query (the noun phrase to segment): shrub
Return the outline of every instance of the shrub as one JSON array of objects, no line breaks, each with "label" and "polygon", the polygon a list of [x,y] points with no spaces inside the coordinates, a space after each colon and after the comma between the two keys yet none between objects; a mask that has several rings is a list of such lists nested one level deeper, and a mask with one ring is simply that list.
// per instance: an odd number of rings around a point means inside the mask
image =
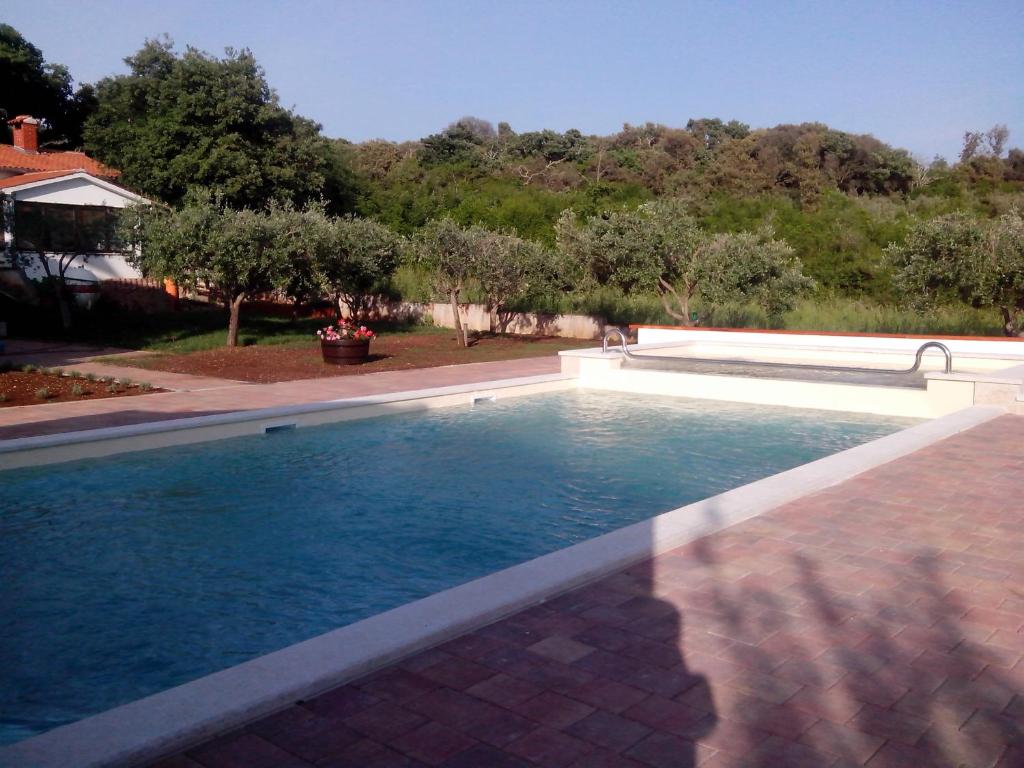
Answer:
[{"label": "shrub", "polygon": [[86,392],[83,386],[79,384],[75,384],[72,388],[72,395],[79,397],[85,395]]},{"label": "shrub", "polygon": [[49,399],[54,396],[49,389],[45,387],[43,387],[36,390],[35,394],[35,398],[39,400],[45,400]]}]

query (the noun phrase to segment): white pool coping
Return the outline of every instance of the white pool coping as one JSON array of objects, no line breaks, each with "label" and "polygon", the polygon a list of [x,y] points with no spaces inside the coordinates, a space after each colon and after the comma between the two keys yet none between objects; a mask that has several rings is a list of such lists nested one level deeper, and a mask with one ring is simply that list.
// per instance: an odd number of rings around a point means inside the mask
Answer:
[{"label": "white pool coping", "polygon": [[839,483],[1006,413],[1003,408],[975,406],[775,475],[489,575],[221,671],[0,749],[0,765],[4,768],[52,768],[136,765],[169,755],[350,681],[374,670],[635,563],[763,513],[785,503]]},{"label": "white pool coping", "polygon": [[476,398],[505,397],[574,388],[578,385],[576,377],[564,374],[541,375],[337,399],[321,402],[237,411],[46,435],[0,440],[0,470],[112,455],[119,453],[263,433],[268,426],[308,426],[451,405],[470,403]]}]

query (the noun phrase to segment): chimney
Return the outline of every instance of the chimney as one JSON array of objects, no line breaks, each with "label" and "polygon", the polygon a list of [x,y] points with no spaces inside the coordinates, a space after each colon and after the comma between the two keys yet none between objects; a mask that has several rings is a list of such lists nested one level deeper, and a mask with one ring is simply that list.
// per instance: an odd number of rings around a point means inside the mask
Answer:
[{"label": "chimney", "polygon": [[20,115],[7,122],[12,128],[14,146],[28,152],[38,152],[38,136],[39,120],[27,115]]}]

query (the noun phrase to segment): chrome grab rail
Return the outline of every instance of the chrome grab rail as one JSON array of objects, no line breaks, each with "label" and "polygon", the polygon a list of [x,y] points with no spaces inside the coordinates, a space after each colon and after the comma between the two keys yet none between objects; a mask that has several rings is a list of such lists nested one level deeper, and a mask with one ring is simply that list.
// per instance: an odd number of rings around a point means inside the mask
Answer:
[{"label": "chrome grab rail", "polygon": [[613,327],[606,331],[603,337],[602,344],[602,353],[608,354],[608,344],[609,340],[612,335],[618,335],[620,340],[621,351],[625,357],[630,358],[635,356],[627,349],[627,337],[626,332],[619,328]]},{"label": "chrome grab rail", "polygon": [[923,344],[917,349],[914,363],[910,368],[897,370],[848,366],[817,365],[802,363],[791,363],[687,357],[683,358],[674,358],[656,355],[636,355],[628,349],[626,332],[619,328],[613,327],[605,332],[602,341],[602,353],[607,354],[609,350],[609,341],[611,337],[617,335],[620,341],[620,351],[624,357],[634,360],[648,360],[663,361],[676,359],[700,363],[746,365],[754,365],[768,367],[821,370],[860,373],[912,374],[917,372],[922,364],[924,352],[930,348],[939,349],[945,357],[944,373],[952,373],[952,356],[948,346],[936,341],[930,341]]}]

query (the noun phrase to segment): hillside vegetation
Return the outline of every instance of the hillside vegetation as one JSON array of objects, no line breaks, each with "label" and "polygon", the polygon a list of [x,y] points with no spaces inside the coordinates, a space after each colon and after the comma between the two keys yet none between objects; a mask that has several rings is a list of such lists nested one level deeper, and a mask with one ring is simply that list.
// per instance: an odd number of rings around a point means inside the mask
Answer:
[{"label": "hillside vegetation", "polygon": [[[733,248],[741,240],[715,241],[717,235],[735,234],[785,251],[786,263],[803,272],[803,297],[767,314],[754,303],[717,301],[712,309],[693,297],[703,322],[834,327],[852,330],[936,330],[998,333],[1005,322],[974,289],[938,291],[926,308],[898,277],[887,254],[927,223],[957,214],[978,222],[979,233],[1005,215],[1024,210],[1024,151],[1010,147],[1006,127],[967,131],[956,162],[920,159],[879,139],[815,122],[755,128],[735,120],[695,117],[682,126],[628,125],[608,136],[548,130],[517,131],[507,123],[463,116],[435,134],[402,143],[378,140],[357,143],[324,136],[318,124],[283,107],[251,52],[229,50],[221,58],[190,48],[178,53],[170,40],[151,40],[126,60],[130,71],[74,90],[68,69],[44,62],[41,52],[8,25],[0,25],[0,71],[29,86],[0,94],[8,114],[49,109],[44,139],[65,147],[78,146],[123,171],[123,183],[176,209],[200,194],[234,210],[318,206],[325,214],[372,218],[412,243],[430,222],[443,219],[536,244],[565,266],[555,227],[566,211],[593,233],[620,214],[623,221],[644,222],[646,205],[663,200],[721,252],[758,254]],[[604,279],[556,280],[505,302],[508,307],[600,311],[617,321],[670,320],[653,282],[625,284],[621,274]],[[441,298],[422,247],[379,288],[408,299]],[[460,289],[459,299],[485,298],[486,290],[471,274]],[[617,248],[655,247],[653,229],[638,240],[620,236]]]}]

